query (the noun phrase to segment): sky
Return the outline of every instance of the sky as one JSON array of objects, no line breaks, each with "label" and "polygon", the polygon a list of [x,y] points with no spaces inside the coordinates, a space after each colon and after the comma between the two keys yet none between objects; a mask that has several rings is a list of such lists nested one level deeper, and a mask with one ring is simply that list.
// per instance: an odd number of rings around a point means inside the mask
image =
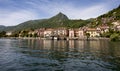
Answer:
[{"label": "sky", "polygon": [[61,12],[66,15],[67,15],[69,19],[84,19],[95,18],[101,15],[106,13],[111,10],[119,6],[120,4],[120,0],[0,0],[0,25],[11,26],[17,25],[26,21],[31,20],[40,19],[44,19],[49,18],[59,13],[60,12]]}]

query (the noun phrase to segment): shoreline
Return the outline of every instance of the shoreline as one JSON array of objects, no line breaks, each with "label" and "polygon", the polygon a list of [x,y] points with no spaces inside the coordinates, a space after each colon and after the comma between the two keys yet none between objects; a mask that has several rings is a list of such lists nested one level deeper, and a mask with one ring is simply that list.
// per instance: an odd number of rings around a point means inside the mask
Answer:
[{"label": "shoreline", "polygon": [[5,39],[3,38],[12,39],[35,39],[48,40],[101,40],[105,39],[106,40],[110,40],[110,38],[102,37],[92,37],[88,38],[88,39],[84,37],[85,38],[76,38],[78,37],[71,38],[67,37],[66,39],[56,39],[46,38],[34,37],[1,37],[0,40],[1,38]]}]

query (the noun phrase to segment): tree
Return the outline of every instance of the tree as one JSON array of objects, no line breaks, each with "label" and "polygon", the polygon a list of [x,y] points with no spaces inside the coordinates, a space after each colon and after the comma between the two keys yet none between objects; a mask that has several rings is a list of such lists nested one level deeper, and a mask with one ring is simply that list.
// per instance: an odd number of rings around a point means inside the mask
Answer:
[{"label": "tree", "polygon": [[21,36],[24,37],[28,37],[28,32],[30,31],[26,30],[22,30],[24,31],[21,31]]},{"label": "tree", "polygon": [[33,37],[37,37],[37,33],[35,33],[34,32]]},{"label": "tree", "polygon": [[32,37],[32,34],[29,34],[29,37]]},{"label": "tree", "polygon": [[1,31],[3,32],[0,32],[0,37],[5,37],[6,36],[6,32],[5,31]]},{"label": "tree", "polygon": [[111,32],[106,32],[102,34],[102,37],[107,37],[108,39],[111,35]]},{"label": "tree", "polygon": [[90,33],[86,33],[85,35],[87,36],[87,41],[90,36]]},{"label": "tree", "polygon": [[120,37],[119,38],[119,34],[115,33],[110,36],[111,41],[118,41]]}]

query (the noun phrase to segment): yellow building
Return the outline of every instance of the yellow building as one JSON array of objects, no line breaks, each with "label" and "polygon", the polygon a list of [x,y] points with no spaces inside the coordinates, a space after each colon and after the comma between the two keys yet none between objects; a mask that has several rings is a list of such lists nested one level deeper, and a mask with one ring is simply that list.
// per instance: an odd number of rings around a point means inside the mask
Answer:
[{"label": "yellow building", "polygon": [[100,30],[93,28],[87,28],[86,33],[89,33],[90,35],[90,37],[96,37],[100,36]]}]

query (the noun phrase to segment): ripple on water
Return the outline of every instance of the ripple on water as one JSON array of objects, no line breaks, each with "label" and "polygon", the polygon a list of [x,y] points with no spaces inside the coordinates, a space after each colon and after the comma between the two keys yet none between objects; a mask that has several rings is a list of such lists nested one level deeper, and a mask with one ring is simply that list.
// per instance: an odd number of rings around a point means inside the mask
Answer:
[{"label": "ripple on water", "polygon": [[[118,56],[115,56],[116,54],[119,55],[117,51],[118,47],[117,49],[114,49],[115,53],[111,52],[111,48],[104,44],[105,46],[103,49],[103,42],[99,41],[102,46],[100,47],[95,47],[97,46],[91,43],[99,44],[97,41],[95,42],[90,43],[92,41],[89,41],[89,48],[87,46],[87,50],[85,47],[86,45],[88,46],[88,44],[86,44],[82,41],[74,41],[70,43],[70,45],[69,45],[69,41],[57,41],[37,40],[14,40],[9,39],[3,40],[0,39],[0,70],[3,71],[118,71],[120,70],[119,68],[120,66],[118,65],[120,61]],[[85,44],[84,47],[81,47],[82,44],[79,43],[81,42]],[[71,46],[70,48],[71,44],[72,43],[72,48]],[[74,47],[73,45],[74,43],[75,45]],[[112,48],[113,49],[113,45]],[[6,44],[3,44],[4,43]],[[58,43],[60,44],[57,44]],[[48,45],[50,46],[47,46]]]}]

